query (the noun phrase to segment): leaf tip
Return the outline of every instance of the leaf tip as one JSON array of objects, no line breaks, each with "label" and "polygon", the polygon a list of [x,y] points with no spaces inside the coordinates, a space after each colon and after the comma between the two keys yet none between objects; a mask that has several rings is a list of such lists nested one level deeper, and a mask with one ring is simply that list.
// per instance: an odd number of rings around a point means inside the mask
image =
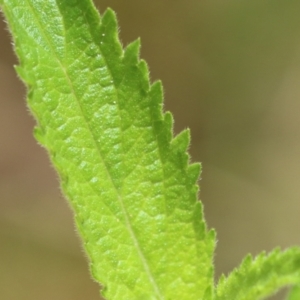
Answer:
[{"label": "leaf tip", "polygon": [[106,25],[109,24],[117,26],[117,19],[115,11],[114,12],[111,8],[107,8],[103,14],[101,20],[103,25],[104,24]]},{"label": "leaf tip", "polygon": [[125,48],[124,53],[124,57],[123,59],[125,63],[128,62],[135,64],[139,63],[138,62],[139,55],[140,51],[140,39],[136,39],[136,40],[132,42]]},{"label": "leaf tip", "polygon": [[33,134],[35,138],[40,144],[44,146],[45,144],[44,134],[42,128],[37,126],[35,126],[33,132]]}]

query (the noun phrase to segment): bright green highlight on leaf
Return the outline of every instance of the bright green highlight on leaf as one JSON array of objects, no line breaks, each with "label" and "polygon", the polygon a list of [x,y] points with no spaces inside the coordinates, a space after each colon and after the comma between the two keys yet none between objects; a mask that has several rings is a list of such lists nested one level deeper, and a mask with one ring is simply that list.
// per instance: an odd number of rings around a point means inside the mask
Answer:
[{"label": "bright green highlight on leaf", "polygon": [[216,290],[213,281],[213,253],[215,246],[215,231],[208,231],[203,217],[201,204],[197,199],[200,164],[190,164],[187,149],[189,145],[189,132],[185,131],[174,138],[172,131],[173,121],[170,113],[162,113],[162,87],[160,81],[150,85],[147,64],[139,58],[139,40],[123,49],[118,39],[118,29],[114,13],[109,9],[101,18],[90,0],[1,0],[2,7],[12,33],[20,65],[17,69],[28,88],[28,104],[38,123],[35,134],[39,142],[49,151],[51,159],[61,178],[61,185],[75,212],[75,219],[89,257],[93,276],[103,286],[102,293],[108,299],[127,300],[255,300],[270,294],[286,284],[299,284],[300,258],[299,249],[294,249],[281,253],[276,251],[267,256],[263,254],[256,259],[246,258],[241,267],[226,279],[222,278]]}]

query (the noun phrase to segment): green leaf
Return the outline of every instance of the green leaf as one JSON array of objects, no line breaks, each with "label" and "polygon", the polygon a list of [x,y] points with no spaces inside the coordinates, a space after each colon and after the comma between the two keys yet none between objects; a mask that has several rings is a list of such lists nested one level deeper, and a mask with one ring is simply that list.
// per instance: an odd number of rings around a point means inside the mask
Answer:
[{"label": "green leaf", "polygon": [[289,293],[288,296],[287,300],[299,300],[300,298],[300,286],[298,285],[299,286],[294,286]]},{"label": "green leaf", "polygon": [[249,255],[244,259],[240,267],[232,272],[228,277],[222,276],[216,289],[215,300],[256,300],[261,299],[274,293],[284,286],[289,285],[299,284],[300,280],[300,248],[291,248],[283,252],[278,249],[273,250],[268,256],[264,253],[259,255],[254,259]]},{"label": "green leaf", "polygon": [[39,142],[49,151],[50,157],[60,177],[62,188],[74,210],[76,222],[89,258],[93,276],[103,287],[102,291],[107,299],[182,299],[186,300],[211,299],[213,284],[212,256],[215,244],[214,231],[207,231],[201,204],[197,199],[198,187],[196,183],[200,172],[200,164],[189,164],[189,157],[186,152],[189,144],[189,132],[185,131],[173,139],[172,132],[173,121],[170,113],[162,113],[162,87],[160,81],[150,85],[147,64],[139,58],[139,41],[132,43],[124,51],[118,39],[118,29],[114,13],[109,9],[101,18],[90,0],[2,0],[2,7],[14,39],[15,49],[20,61],[17,71],[28,87],[28,105],[38,124],[34,134]]}]

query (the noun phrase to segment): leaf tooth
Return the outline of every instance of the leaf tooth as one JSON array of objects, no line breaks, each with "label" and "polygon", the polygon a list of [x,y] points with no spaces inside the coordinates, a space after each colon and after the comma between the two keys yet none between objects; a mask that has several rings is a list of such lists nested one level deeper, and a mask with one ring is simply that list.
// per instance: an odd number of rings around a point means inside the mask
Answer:
[{"label": "leaf tooth", "polygon": [[27,86],[29,85],[28,79],[27,75],[26,70],[22,65],[21,65],[14,66],[15,69],[18,75],[22,81],[26,82]]},{"label": "leaf tooth", "polygon": [[140,47],[140,38],[131,43],[125,48],[123,57],[122,61],[123,65],[123,70],[124,74],[123,79],[123,84],[125,81],[128,87],[129,80],[132,88],[136,90],[140,90],[143,96],[146,96],[149,91],[150,87],[149,80],[149,74],[148,67],[145,61],[139,59]]},{"label": "leaf tooth", "polygon": [[182,130],[179,134],[174,137],[171,143],[173,149],[176,149],[181,152],[186,152],[189,146],[190,142],[190,130],[188,129]]},{"label": "leaf tooth", "polygon": [[[102,39],[104,39],[107,41],[106,39],[109,37],[113,38],[114,40],[118,40],[118,27],[116,15],[114,11],[112,9],[108,8],[103,14],[101,20],[101,27],[100,32],[102,33]],[[103,35],[103,32],[104,33],[106,34]]]},{"label": "leaf tooth", "polygon": [[245,258],[243,260],[241,264],[241,270],[244,270],[249,268],[249,267],[253,262],[253,258],[251,254],[247,254]]},{"label": "leaf tooth", "polygon": [[172,139],[173,135],[173,127],[174,121],[173,116],[169,111],[164,114],[163,123],[163,127],[164,135],[168,144],[169,145]]},{"label": "leaf tooth", "polygon": [[[207,253],[209,253],[210,256],[213,257],[215,251],[217,235],[216,232],[216,230],[212,228],[212,229],[207,230],[206,221],[205,223],[204,216],[201,221],[202,222],[205,229],[204,235],[205,234],[206,247]],[[212,279],[214,276],[214,266],[212,263],[211,268],[211,272],[210,274]],[[199,200],[198,203],[201,203]],[[203,211],[203,207],[202,205],[202,209]]]},{"label": "leaf tooth", "polygon": [[124,64],[135,65],[137,65],[139,60],[140,46],[140,39],[136,39],[136,40],[132,42],[128,45],[127,46],[124,51],[124,55],[123,60]]},{"label": "leaf tooth", "polygon": [[138,65],[139,69],[143,76],[141,78],[143,79],[142,83],[145,90],[149,91],[150,87],[150,83],[149,70],[147,62],[145,60],[141,59]]},{"label": "leaf tooth", "polygon": [[163,92],[163,88],[162,83],[159,79],[158,81],[156,81],[151,85],[149,93],[149,98],[150,96],[152,103],[153,101],[153,106],[157,107],[155,106],[158,104],[160,104],[158,111],[159,111],[160,116],[162,116],[161,110],[162,108]]},{"label": "leaf tooth", "polygon": [[189,157],[188,152],[187,154],[187,149],[189,145],[190,139],[190,133],[188,129],[184,130],[175,137],[171,142],[171,147],[172,157],[174,161],[174,163],[179,164],[180,164],[181,168],[186,169],[188,165]]},{"label": "leaf tooth", "polygon": [[213,248],[212,251],[214,250],[216,237],[217,235],[216,231],[213,227],[212,229],[209,229],[208,233],[207,231],[207,236],[209,240],[210,241]]},{"label": "leaf tooth", "polygon": [[219,277],[218,284],[220,285],[224,284],[226,282],[227,278],[224,274],[221,274],[220,279]]},{"label": "leaf tooth", "polygon": [[160,151],[160,157],[163,163],[164,162],[170,160],[170,145],[173,135],[172,131],[173,127],[173,117],[171,113],[167,112],[163,114],[159,111],[155,109],[152,113],[153,113],[152,118],[153,129],[156,136],[156,139],[158,143],[159,153]]},{"label": "leaf tooth", "polygon": [[38,126],[35,126],[34,129],[34,133],[33,133],[35,138],[41,145],[45,146],[45,135],[42,128]]},{"label": "leaf tooth", "polygon": [[99,44],[101,52],[105,60],[113,78],[114,84],[117,86],[122,79],[123,74],[121,71],[121,59],[123,55],[123,50],[122,46],[118,37],[118,28],[117,21],[115,13],[111,9],[107,9],[102,16],[101,21],[100,29],[96,32],[96,42]]},{"label": "leaf tooth", "polygon": [[195,236],[199,241],[203,241],[204,238],[207,233],[206,230],[206,225],[204,221],[203,223],[203,206],[201,202],[199,201],[197,201],[194,209],[193,216],[193,224],[195,235]]},{"label": "leaf tooth", "polygon": [[196,184],[196,183],[198,180],[201,173],[201,164],[199,163],[195,163],[188,165],[187,171],[189,179],[192,184]]}]

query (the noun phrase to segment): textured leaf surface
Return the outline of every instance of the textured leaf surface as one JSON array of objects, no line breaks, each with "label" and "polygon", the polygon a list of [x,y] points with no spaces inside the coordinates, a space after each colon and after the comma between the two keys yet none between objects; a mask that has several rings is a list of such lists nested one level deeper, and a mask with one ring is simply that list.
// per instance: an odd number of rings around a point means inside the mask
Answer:
[{"label": "textured leaf surface", "polygon": [[210,299],[213,281],[212,256],[215,241],[213,232],[208,232],[203,218],[201,204],[197,199],[198,188],[196,184],[200,170],[199,164],[188,165],[189,158],[186,152],[189,142],[189,132],[185,131],[173,139],[172,134],[172,116],[168,113],[162,114],[162,88],[160,82],[150,85],[146,63],[138,59],[139,41],[132,43],[124,51],[118,39],[116,19],[112,11],[108,10],[101,18],[90,0],[2,0],[2,7],[13,35],[16,51],[20,60],[18,72],[28,87],[28,104],[38,123],[35,134],[40,143],[46,147],[61,179],[62,187],[74,210],[76,222],[91,262],[93,277],[103,285],[103,294],[109,299],[173,299],[191,300]]},{"label": "textured leaf surface", "polygon": [[[233,271],[226,279],[224,275],[220,280],[216,290],[215,300],[256,300],[261,299],[274,293],[284,286],[289,285],[299,284],[300,280],[300,248],[291,248],[283,252],[278,249],[276,249],[268,255],[264,253],[261,254],[254,259],[250,255],[246,257],[239,268]],[[294,300],[294,297],[288,300]]]}]

